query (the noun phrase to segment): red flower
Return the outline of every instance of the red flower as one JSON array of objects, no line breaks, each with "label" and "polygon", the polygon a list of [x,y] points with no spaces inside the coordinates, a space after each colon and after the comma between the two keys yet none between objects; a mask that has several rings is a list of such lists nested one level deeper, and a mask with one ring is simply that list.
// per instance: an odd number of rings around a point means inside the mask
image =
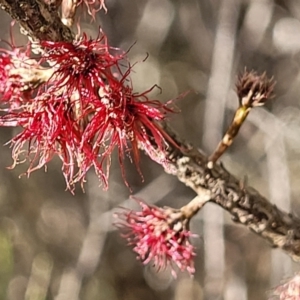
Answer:
[{"label": "red flower", "polygon": [[128,240],[128,244],[134,246],[133,250],[137,253],[138,257],[145,264],[152,262],[159,270],[171,266],[173,275],[176,276],[176,266],[182,271],[187,270],[191,275],[195,272],[193,260],[195,256],[194,248],[189,240],[192,234],[188,229],[188,220],[181,211],[169,208],[161,208],[154,206],[148,206],[145,202],[136,199],[143,211],[137,212],[126,210],[115,215],[120,219],[115,225],[124,231],[123,237]]},{"label": "red flower", "polygon": [[[2,117],[1,121],[2,125],[7,126],[14,124],[24,129],[10,141],[13,147],[12,154],[14,161],[14,165],[18,164],[23,158],[29,160],[28,175],[35,170],[45,166],[52,158],[54,154],[58,154],[62,159],[65,166],[68,166],[68,171],[64,172],[66,177],[72,177],[73,160],[76,155],[76,146],[80,141],[80,137],[73,124],[71,114],[68,114],[68,99],[62,98],[50,93],[49,94],[43,93],[20,107],[20,109],[13,111]],[[28,150],[25,152],[26,145],[28,145]]]},{"label": "red flower", "polygon": [[[139,148],[143,148],[151,158],[166,166],[168,161],[166,157],[166,139],[173,142],[157,123],[165,119],[166,113],[172,111],[158,101],[148,99],[147,95],[151,90],[138,94],[133,92],[129,76],[131,71],[130,66],[124,74],[119,65],[121,60],[126,61],[124,53],[110,54],[117,49],[108,46],[106,37],[101,32],[96,40],[88,39],[85,34],[80,40],[71,43],[42,41],[41,45],[46,50],[39,63],[28,58],[28,64],[18,61],[18,65],[13,64],[10,56],[3,56],[12,63],[7,63],[8,68],[15,68],[14,73],[20,76],[16,80],[16,85],[22,85],[17,89],[8,89],[9,93],[3,88],[3,101],[7,101],[10,106],[0,118],[0,126],[21,126],[24,130],[12,139],[14,165],[27,159],[30,163],[27,174],[37,169],[45,166],[55,154],[59,156],[63,164],[62,169],[69,189],[78,181],[84,182],[87,171],[93,167],[106,188],[112,152],[117,146],[123,176],[126,182],[123,162],[125,155],[131,155],[139,171]],[[3,67],[3,78],[10,78],[11,74]],[[10,94],[19,99],[18,105],[12,105],[14,98],[9,98]],[[51,65],[48,69],[38,66],[47,62]],[[23,90],[29,88],[29,93],[25,97]],[[23,150],[29,144],[27,151]]]},{"label": "red flower", "polygon": [[100,151],[102,155],[101,161],[107,160],[109,166],[111,154],[115,147],[118,147],[119,159],[123,176],[126,182],[123,164],[125,154],[131,155],[139,171],[139,147],[144,148],[151,158],[161,163],[168,161],[165,154],[166,145],[165,138],[171,139],[156,122],[164,120],[167,112],[172,111],[157,100],[149,100],[147,94],[150,90],[140,94],[135,94],[130,86],[124,85],[124,81],[110,80],[107,88],[100,89],[98,97],[90,98],[90,106],[86,113],[90,115],[89,120],[83,134],[82,145],[87,144],[92,145],[96,152]]},{"label": "red flower", "polygon": [[[58,89],[65,88],[64,92],[71,96],[74,91],[79,91],[83,88],[91,94],[97,94],[98,88],[106,86],[108,80],[112,80],[120,74],[119,63],[121,60],[125,59],[125,54],[109,46],[107,41],[107,37],[100,31],[98,37],[95,39],[88,39],[86,34],[83,34],[83,37],[73,43],[63,42],[41,41],[40,44],[47,51],[43,56],[42,61],[47,61],[52,67],[53,65],[54,73],[48,83],[54,86]],[[114,55],[109,52],[112,51],[119,52]]]},{"label": "red flower", "polygon": [[[101,32],[96,40],[88,40],[86,36],[74,43],[54,42],[41,42],[42,46],[46,48],[46,54],[43,59],[49,61],[55,70],[53,75],[47,83],[71,99],[77,97],[79,101],[74,111],[77,120],[81,122],[82,134],[80,145],[80,153],[84,153],[81,159],[81,164],[87,171],[93,164],[102,178],[104,173],[108,178],[112,151],[117,147],[119,152],[119,159],[125,180],[125,172],[123,166],[124,155],[132,153],[133,159],[139,170],[139,147],[145,149],[151,158],[166,166],[167,162],[165,151],[166,145],[165,138],[171,140],[156,122],[164,120],[167,112],[173,111],[157,100],[149,100],[147,95],[150,90],[140,94],[133,93],[129,76],[131,67],[123,74],[119,66],[120,60],[126,60],[124,53],[113,55],[109,52],[117,49],[108,46],[106,37]],[[84,148],[88,145],[89,149],[87,156]],[[100,171],[100,166],[104,166],[105,172]]]},{"label": "red flower", "polygon": [[[1,126],[19,126],[24,129],[10,141],[12,148],[12,157],[14,161],[13,167],[17,164],[25,160],[29,160],[29,166],[26,174],[28,175],[34,171],[45,166],[51,160],[54,155],[58,155],[63,163],[62,170],[68,187],[72,192],[74,184],[79,181],[84,182],[86,173],[92,164],[95,166],[96,172],[106,185],[106,178],[102,171],[102,166],[97,162],[97,158],[88,144],[81,146],[81,142],[83,129],[78,121],[74,112],[76,105],[76,101],[71,103],[67,97],[56,95],[53,91],[39,95],[23,105],[17,110],[12,111],[2,117],[1,122]],[[27,151],[25,151],[26,145],[28,145]]]}]

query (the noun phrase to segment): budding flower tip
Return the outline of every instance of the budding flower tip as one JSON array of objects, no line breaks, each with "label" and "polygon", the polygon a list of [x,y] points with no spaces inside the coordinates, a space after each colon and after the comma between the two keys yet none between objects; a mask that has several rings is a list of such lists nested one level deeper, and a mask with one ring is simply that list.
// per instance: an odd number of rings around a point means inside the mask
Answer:
[{"label": "budding flower tip", "polygon": [[241,106],[244,106],[250,108],[258,106],[263,106],[270,99],[274,98],[274,93],[273,93],[276,82],[275,83],[274,77],[269,78],[265,72],[259,75],[256,71],[248,71],[245,69],[243,73],[239,76],[237,82],[236,87],[239,100]]}]

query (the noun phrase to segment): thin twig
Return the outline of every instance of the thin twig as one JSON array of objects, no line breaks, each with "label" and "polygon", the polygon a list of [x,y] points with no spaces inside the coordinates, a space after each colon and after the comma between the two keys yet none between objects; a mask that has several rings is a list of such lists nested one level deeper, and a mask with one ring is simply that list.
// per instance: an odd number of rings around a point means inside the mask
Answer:
[{"label": "thin twig", "polygon": [[170,144],[168,157],[172,163],[173,169],[177,170],[176,174],[178,179],[194,190],[197,193],[201,194],[203,188],[212,191],[212,202],[216,203],[231,214],[233,221],[240,223],[266,240],[274,247],[278,247],[284,250],[296,261],[300,261],[300,219],[292,214],[283,212],[261,195],[255,189],[246,186],[227,171],[222,164],[214,164],[212,169],[207,168],[208,157],[200,150],[184,142],[165,124],[165,129],[168,133],[182,149],[186,149],[185,153]]}]

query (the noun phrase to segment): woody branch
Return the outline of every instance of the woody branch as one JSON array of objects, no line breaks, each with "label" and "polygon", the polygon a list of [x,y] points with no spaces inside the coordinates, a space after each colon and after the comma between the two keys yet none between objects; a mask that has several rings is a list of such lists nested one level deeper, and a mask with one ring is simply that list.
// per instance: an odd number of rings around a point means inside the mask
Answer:
[{"label": "woody branch", "polygon": [[[166,123],[164,128],[180,147],[169,144],[168,150],[167,154],[173,168],[173,174],[177,176],[179,180],[192,189],[200,196],[204,194],[211,199],[208,201],[218,205],[230,213],[234,221],[245,226],[250,230],[254,232],[271,244],[271,246],[280,248],[285,251],[296,261],[300,261],[300,219],[293,215],[282,211],[272,204],[256,190],[247,186],[240,180],[231,175],[220,163],[207,164],[211,161],[211,156],[209,157],[200,150],[180,139]],[[60,21],[57,11],[46,5],[44,1],[40,0],[13,1],[11,0],[0,0],[1,7],[15,19],[21,26],[27,35],[31,38],[52,41],[72,41],[72,34],[69,28]]]}]

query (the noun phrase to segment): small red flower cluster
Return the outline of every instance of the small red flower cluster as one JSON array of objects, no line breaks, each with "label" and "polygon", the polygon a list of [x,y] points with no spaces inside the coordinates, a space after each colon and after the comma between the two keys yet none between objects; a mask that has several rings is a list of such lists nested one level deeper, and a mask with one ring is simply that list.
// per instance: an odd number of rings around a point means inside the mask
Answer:
[{"label": "small red flower cluster", "polygon": [[[38,63],[30,58],[28,52],[17,49],[10,51],[2,51],[0,58],[0,91],[3,101],[8,105],[3,109],[4,113],[0,118],[0,126],[20,126],[23,130],[10,141],[13,147],[13,157],[15,164],[28,159],[30,163],[28,173],[45,166],[54,155],[58,155],[63,163],[62,169],[69,189],[72,189],[75,183],[84,181],[87,172],[92,166],[106,188],[112,151],[117,146],[122,172],[125,179],[123,163],[125,155],[131,155],[137,167],[139,163],[139,153],[138,148],[144,148],[151,158],[161,163],[165,163],[166,138],[171,140],[156,121],[163,121],[167,112],[172,111],[157,100],[149,100],[147,96],[150,90],[143,93],[134,93],[129,76],[131,69],[130,65],[124,73],[122,69],[127,62],[125,54],[108,45],[106,37],[101,31],[96,39],[88,39],[86,35],[72,43],[43,41],[39,44],[44,49],[44,53]],[[47,63],[51,67],[42,67]],[[27,144],[28,150],[24,150]]]},{"label": "small red flower cluster", "polygon": [[116,226],[124,231],[123,237],[128,240],[128,244],[134,246],[133,250],[137,253],[138,257],[145,264],[153,262],[159,271],[164,269],[169,265],[172,269],[172,273],[175,278],[177,267],[182,271],[187,270],[191,275],[195,272],[193,260],[195,256],[194,248],[189,239],[193,234],[187,229],[189,220],[185,219],[183,214],[173,209],[169,208],[164,209],[154,206],[150,206],[141,200],[135,199],[143,210],[138,212],[124,209],[125,210],[115,215],[118,219]]}]

